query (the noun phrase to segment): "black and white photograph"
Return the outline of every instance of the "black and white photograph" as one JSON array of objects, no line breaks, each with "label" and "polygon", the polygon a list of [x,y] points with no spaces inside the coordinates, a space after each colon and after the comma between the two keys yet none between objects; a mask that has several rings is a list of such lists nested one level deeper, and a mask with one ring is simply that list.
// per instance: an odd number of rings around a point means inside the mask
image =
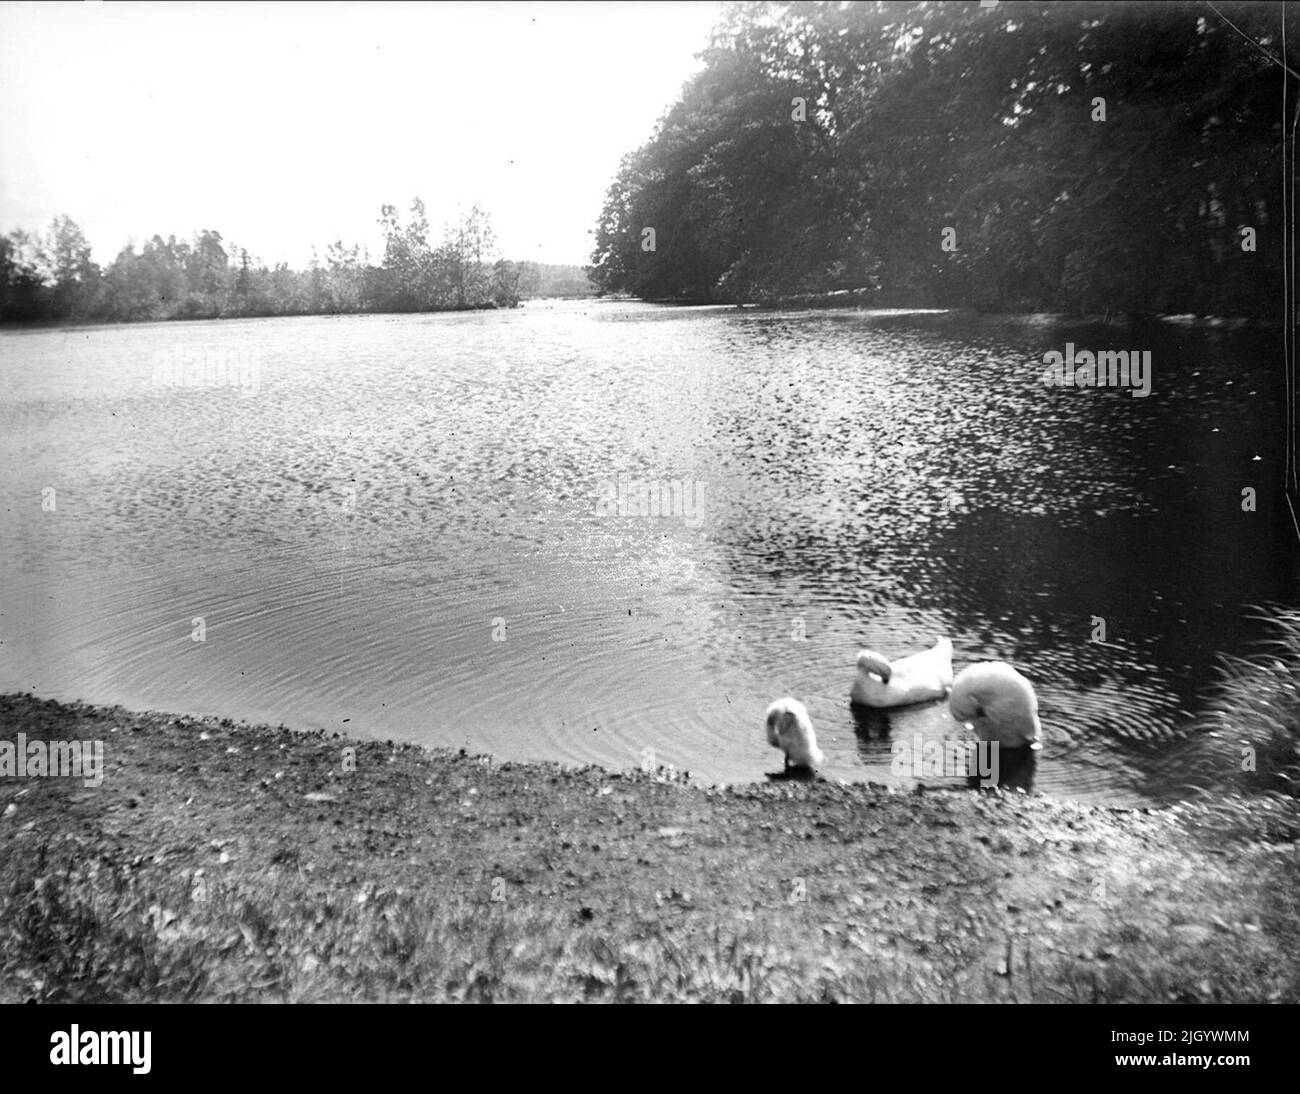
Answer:
[{"label": "black and white photograph", "polygon": [[[1296,445],[1296,140],[1300,123],[1300,3],[1262,2],[69,2],[0,3],[0,1002],[50,1027],[22,1051],[55,1071],[99,1065],[145,1076],[190,1004],[770,1003],[969,1004],[989,1037],[1010,1037],[1009,1005],[1054,1026],[1055,1004],[1085,1005],[1110,1023],[1075,1046],[1106,1071],[1249,1073],[1270,1004],[1300,1003],[1300,457]],[[1155,1025],[1113,1004],[1160,1006]]]}]

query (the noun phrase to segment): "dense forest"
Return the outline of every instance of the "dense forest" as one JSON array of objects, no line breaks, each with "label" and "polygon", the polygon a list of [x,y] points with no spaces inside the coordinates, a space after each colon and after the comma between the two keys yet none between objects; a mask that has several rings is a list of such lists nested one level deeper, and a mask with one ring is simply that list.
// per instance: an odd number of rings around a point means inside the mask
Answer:
[{"label": "dense forest", "polygon": [[383,260],[373,265],[363,247],[335,242],[300,272],[281,264],[270,269],[211,229],[200,231],[189,242],[155,236],[138,249],[128,244],[105,270],[91,260],[91,249],[81,229],[67,216],[57,216],[45,233],[12,232],[0,239],[0,322],[74,321],[126,321],[339,313],[427,311],[516,306],[531,297],[591,294],[593,289],[581,267],[547,265],[494,258],[496,245],[488,216],[477,207],[447,225],[440,244],[431,244],[426,209],[417,197],[404,221],[395,206],[382,206]]},{"label": "dense forest", "polygon": [[[772,301],[848,291],[876,303],[1010,310],[1188,312],[1282,319],[1285,209],[1284,147],[1300,116],[1294,50],[1282,57],[1280,4],[1126,3],[781,3],[732,5],[716,28],[701,72],[687,83],[647,144],[625,157],[599,219],[592,275],[601,289],[653,300]],[[1284,92],[1284,63],[1294,77]]]}]

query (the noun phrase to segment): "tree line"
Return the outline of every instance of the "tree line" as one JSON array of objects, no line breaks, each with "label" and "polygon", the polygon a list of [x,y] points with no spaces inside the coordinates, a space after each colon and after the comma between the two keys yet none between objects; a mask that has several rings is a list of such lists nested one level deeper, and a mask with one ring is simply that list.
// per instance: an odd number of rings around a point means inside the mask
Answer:
[{"label": "tree line", "polygon": [[879,303],[1009,310],[1192,312],[1281,317],[1283,297],[1284,138],[1300,115],[1294,80],[1284,97],[1284,65],[1300,71],[1300,61],[1282,57],[1279,4],[1124,3],[775,3],[731,5],[715,29],[700,72],[688,82],[645,145],[625,157],[599,217],[591,275],[601,289],[653,300],[758,302],[851,291]]},{"label": "tree line", "polygon": [[82,229],[69,216],[57,216],[44,234],[15,230],[0,238],[0,321],[16,323],[54,321],[134,321],[371,312],[405,312],[514,307],[527,298],[546,295],[584,295],[594,291],[580,267],[512,261],[498,256],[489,216],[477,206],[447,225],[439,242],[431,243],[428,217],[422,200],[415,198],[405,219],[392,205],[382,206],[383,255],[376,264],[362,246],[333,242],[303,270],[263,264],[213,230],[201,230],[189,241],[155,235],[139,248],[129,243],[105,269],[97,266]]}]

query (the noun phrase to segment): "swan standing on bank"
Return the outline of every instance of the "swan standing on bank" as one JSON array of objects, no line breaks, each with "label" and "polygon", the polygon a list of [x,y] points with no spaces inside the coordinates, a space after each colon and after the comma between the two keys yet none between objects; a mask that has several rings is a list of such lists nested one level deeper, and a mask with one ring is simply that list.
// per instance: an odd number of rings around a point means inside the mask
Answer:
[{"label": "swan standing on bank", "polygon": [[884,708],[908,705],[943,698],[953,684],[952,643],[948,638],[939,638],[933,648],[890,663],[874,651],[864,650],[857,657],[857,676],[851,689],[851,703],[862,706]]},{"label": "swan standing on bank", "polygon": [[1041,749],[1041,728],[1036,694],[1030,682],[1010,665],[1003,662],[986,662],[967,666],[955,679],[949,699],[949,711],[956,720],[965,724],[983,741],[997,741],[1002,749]]},{"label": "swan standing on bank", "polygon": [[772,703],[766,712],[766,731],[769,744],[784,750],[786,771],[790,771],[791,766],[812,770],[824,763],[824,756],[817,745],[815,732],[806,707],[796,699],[787,696]]}]

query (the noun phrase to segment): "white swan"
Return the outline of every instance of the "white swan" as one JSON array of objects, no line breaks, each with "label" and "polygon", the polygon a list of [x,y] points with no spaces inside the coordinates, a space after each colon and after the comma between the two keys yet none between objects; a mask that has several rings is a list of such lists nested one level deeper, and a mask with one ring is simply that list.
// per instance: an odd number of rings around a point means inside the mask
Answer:
[{"label": "white swan", "polygon": [[796,699],[787,696],[772,703],[766,711],[766,725],[767,739],[771,745],[782,749],[785,754],[787,771],[792,766],[813,769],[824,763],[824,756],[817,745],[815,732],[806,707]]},{"label": "white swan", "polygon": [[857,659],[857,676],[851,689],[851,702],[858,705],[879,708],[902,706],[943,698],[953,681],[951,640],[940,637],[932,648],[891,663],[878,654],[868,650],[860,652]]},{"label": "white swan", "polygon": [[949,711],[955,719],[967,725],[982,741],[997,741],[1002,747],[1041,749],[1041,728],[1035,691],[1029,681],[1011,666],[1003,662],[985,662],[967,666],[955,679],[949,701]]}]

